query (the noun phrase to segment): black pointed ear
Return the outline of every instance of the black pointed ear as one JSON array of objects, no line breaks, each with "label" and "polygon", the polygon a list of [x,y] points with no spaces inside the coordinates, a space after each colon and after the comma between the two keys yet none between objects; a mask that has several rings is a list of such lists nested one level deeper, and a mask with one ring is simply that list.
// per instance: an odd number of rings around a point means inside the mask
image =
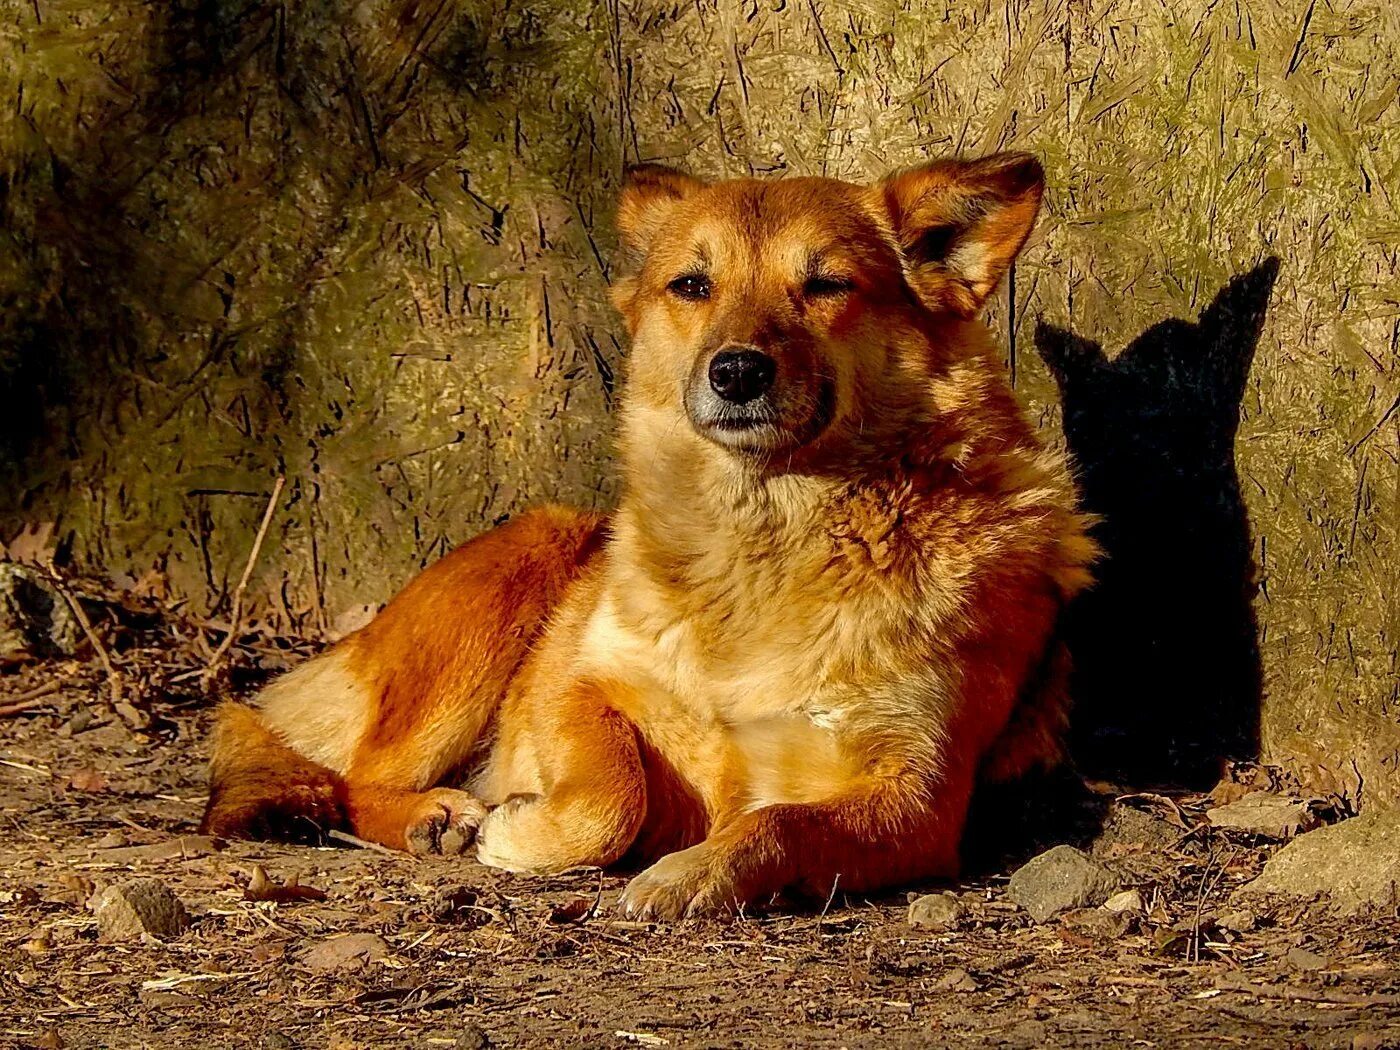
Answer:
[{"label": "black pointed ear", "polygon": [[616,225],[624,247],[640,256],[646,253],[656,233],[664,223],[675,205],[705,186],[704,182],[680,171],[659,165],[643,164],[628,168],[618,204]]},{"label": "black pointed ear", "polygon": [[1100,344],[1079,336],[1070,331],[1039,320],[1034,333],[1034,340],[1037,351],[1050,369],[1058,384],[1062,387],[1109,364]]},{"label": "black pointed ear", "polygon": [[1023,246],[1034,225],[1042,197],[1045,176],[1040,162],[1031,154],[1007,152],[972,161],[942,160],[894,174],[877,186],[904,255],[906,275],[912,289],[930,309],[971,317],[978,313]]},{"label": "black pointed ear", "polygon": [[1264,325],[1273,290],[1280,268],[1280,259],[1270,256],[1249,272],[1232,278],[1200,315],[1198,323],[1201,335],[1202,367],[1209,369],[1213,382],[1237,402],[1243,397],[1249,372]]}]

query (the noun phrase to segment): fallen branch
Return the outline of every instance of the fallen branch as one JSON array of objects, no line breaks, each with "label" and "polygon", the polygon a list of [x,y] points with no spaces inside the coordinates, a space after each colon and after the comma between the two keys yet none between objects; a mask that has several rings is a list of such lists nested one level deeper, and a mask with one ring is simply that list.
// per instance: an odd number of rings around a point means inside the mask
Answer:
[{"label": "fallen branch", "polygon": [[86,637],[96,653],[105,670],[110,694],[109,701],[114,710],[123,700],[123,681],[110,656],[81,605],[63,583],[54,567],[50,565],[47,569],[47,574],[52,584],[64,598],[73,613]]},{"label": "fallen branch", "polygon": [[377,852],[386,855],[402,859],[411,859],[411,855],[400,851],[394,850],[343,831],[333,829],[326,832],[327,838],[352,846]]},{"label": "fallen branch", "polygon": [[285,483],[285,477],[279,476],[276,480],[243,572],[235,590],[228,631],[212,655],[204,670],[205,681],[212,681],[222,659],[231,647],[241,628],[244,594],[259,555]]},{"label": "fallen branch", "polygon": [[49,696],[59,691],[65,682],[55,680],[16,696],[9,702],[0,706],[0,717],[8,717],[42,705]]},{"label": "fallen branch", "polygon": [[1345,1006],[1400,1006],[1400,995],[1383,993],[1354,993],[1289,985],[1270,986],[1222,976],[1216,980],[1216,989],[1225,992],[1234,992],[1256,997],[1303,1002]]}]

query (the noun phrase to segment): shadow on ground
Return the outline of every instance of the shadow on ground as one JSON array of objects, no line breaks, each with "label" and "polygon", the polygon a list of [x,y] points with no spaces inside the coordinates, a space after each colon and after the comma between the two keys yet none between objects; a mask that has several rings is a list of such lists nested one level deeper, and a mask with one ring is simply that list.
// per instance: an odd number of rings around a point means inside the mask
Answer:
[{"label": "shadow on ground", "polygon": [[[1256,589],[1249,524],[1235,465],[1235,442],[1248,376],[1280,263],[1273,257],[1227,283],[1194,323],[1174,318],[1151,326],[1113,358],[1087,337],[1042,323],[1036,332],[1036,345],[1061,390],[1067,445],[1076,464],[1085,507],[1100,518],[1095,534],[1106,552],[1094,586],[1067,610],[1063,628],[1075,661],[1071,747],[1074,769],[1083,776],[1131,788],[1208,789],[1219,777],[1225,760],[1257,758],[1262,680],[1257,626],[1251,602]],[[984,792],[972,828],[990,820],[1000,836],[1020,827],[1029,846],[1037,838],[1063,842],[1092,832],[1100,805],[1076,776],[1059,775],[1015,788]]]}]

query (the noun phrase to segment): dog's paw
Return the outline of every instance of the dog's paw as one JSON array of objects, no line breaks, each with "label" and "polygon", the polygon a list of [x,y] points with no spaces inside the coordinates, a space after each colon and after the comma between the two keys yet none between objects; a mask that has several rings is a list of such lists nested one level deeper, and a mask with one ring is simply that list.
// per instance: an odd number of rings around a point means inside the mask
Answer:
[{"label": "dog's paw", "polygon": [[477,860],[484,865],[514,872],[532,872],[540,870],[540,859],[537,839],[547,830],[541,827],[540,795],[518,795],[510,798],[489,812],[478,829],[476,838]]},{"label": "dog's paw", "polygon": [[438,788],[424,793],[422,803],[418,806],[405,831],[405,839],[410,853],[421,856],[434,854],[455,855],[462,853],[472,842],[479,826],[487,814],[486,806],[479,800],[466,792],[444,788]]},{"label": "dog's paw", "polygon": [[627,918],[642,920],[672,920],[695,917],[732,914],[741,910],[747,902],[747,897],[734,877],[721,849],[705,842],[687,849],[665,856],[632,880],[625,889],[620,900],[621,910]]}]

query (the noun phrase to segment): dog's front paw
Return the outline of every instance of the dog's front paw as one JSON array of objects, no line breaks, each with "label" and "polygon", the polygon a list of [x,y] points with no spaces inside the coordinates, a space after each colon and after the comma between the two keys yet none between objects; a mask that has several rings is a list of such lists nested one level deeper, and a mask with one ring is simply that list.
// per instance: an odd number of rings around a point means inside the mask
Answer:
[{"label": "dog's front paw", "polygon": [[621,909],[628,918],[644,920],[667,920],[736,913],[748,903],[748,895],[738,883],[722,849],[708,843],[702,844],[665,856],[632,880],[626,888],[620,900]]},{"label": "dog's front paw", "polygon": [[477,861],[488,866],[515,872],[534,872],[541,869],[540,842],[551,839],[547,828],[542,827],[542,813],[539,795],[518,795],[510,798],[490,811],[478,829],[476,839]]}]

